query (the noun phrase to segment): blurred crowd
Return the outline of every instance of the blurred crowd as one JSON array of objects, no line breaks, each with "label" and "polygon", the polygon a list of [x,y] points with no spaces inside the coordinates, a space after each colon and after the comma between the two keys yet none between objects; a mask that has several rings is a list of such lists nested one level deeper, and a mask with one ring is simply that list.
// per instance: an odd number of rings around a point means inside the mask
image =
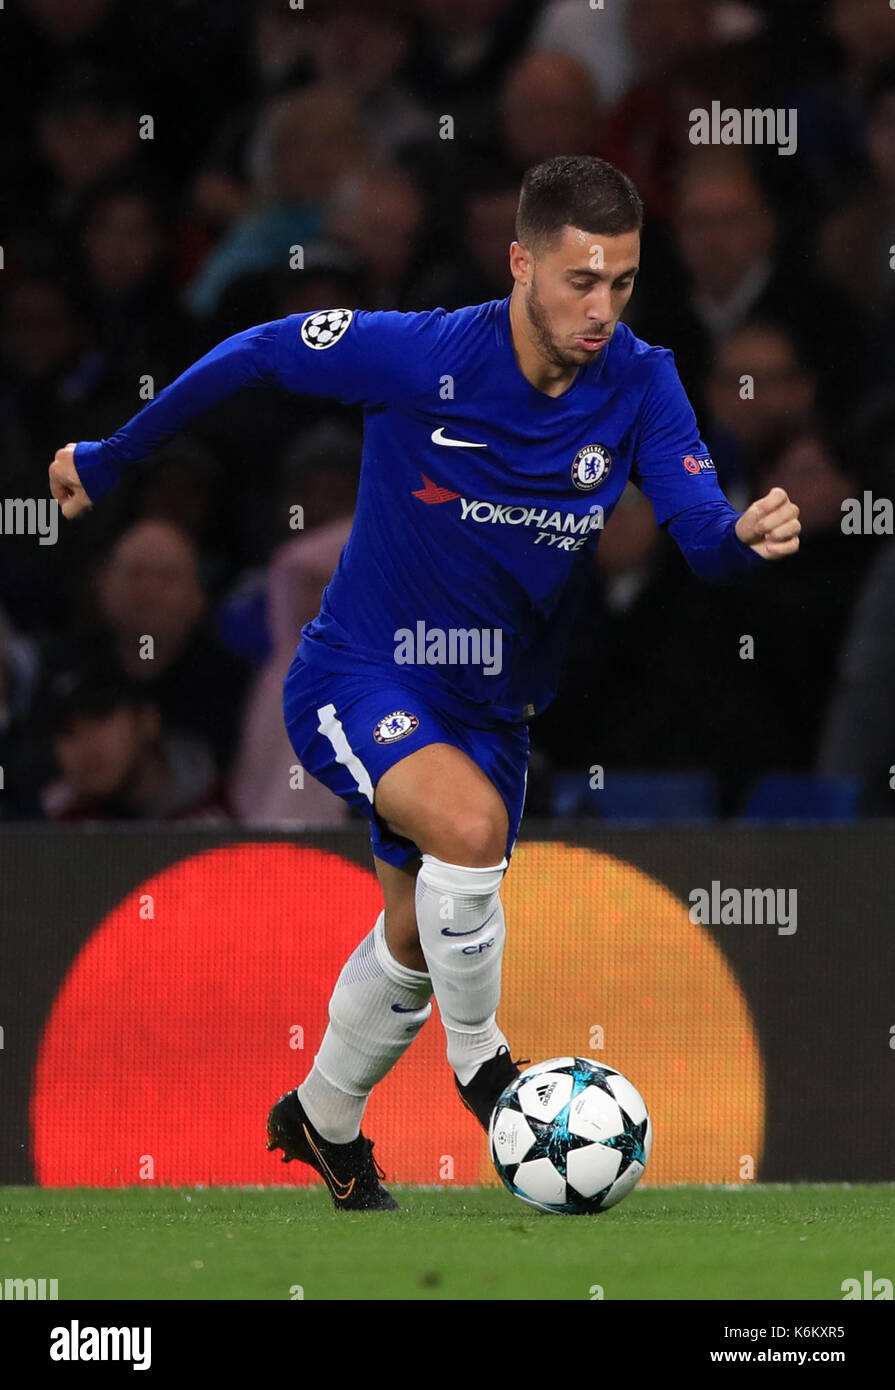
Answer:
[{"label": "blurred crowd", "polygon": [[[0,318],[0,499],[47,497],[47,465],[62,444],[111,436],[148,398],[222,338],[257,323],[318,307],[449,309],[509,294],[508,250],[522,171],[553,154],[598,153],[632,176],[647,206],[642,274],[625,319],[641,338],[672,348],[726,493],[738,508],[780,484],[802,508],[799,556],[720,587],[697,582],[637,491],[630,487],[604,533],[556,704],[534,722],[529,813],[550,814],[554,774],[589,769],[709,770],[717,781],[721,814],[736,814],[757,774],[783,772],[859,778],[863,814],[892,815],[895,756],[895,542],[884,526],[846,535],[841,525],[845,499],[895,496],[895,12],[879,0],[181,0],[21,0],[2,14],[0,180],[4,193]],[[90,515],[42,546],[34,535],[0,533],[0,819],[339,823],[347,809],[298,770],[281,721],[280,686],[303,624],[312,617],[350,528],[362,446],[358,410],[265,388],[233,396],[131,473]],[[720,106],[795,111],[797,149],[691,144],[689,112]]]}]

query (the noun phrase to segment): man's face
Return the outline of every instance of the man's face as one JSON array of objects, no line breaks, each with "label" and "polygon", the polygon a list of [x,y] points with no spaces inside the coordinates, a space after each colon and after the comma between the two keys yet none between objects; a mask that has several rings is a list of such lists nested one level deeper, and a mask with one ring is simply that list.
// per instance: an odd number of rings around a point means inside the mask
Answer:
[{"label": "man's face", "polygon": [[143,520],[121,538],[99,578],[100,608],[105,619],[122,639],[132,639],[135,634],[147,634],[174,644],[185,641],[199,620],[204,608],[204,599],[197,579],[195,550],[189,541],[164,521]]},{"label": "man's face", "polygon": [[77,350],[80,344],[81,332],[70,305],[59,289],[49,282],[36,281],[22,284],[11,293],[4,325],[2,347],[12,367],[27,376],[38,377],[61,368]]},{"label": "man's face", "polygon": [[[711,416],[744,444],[759,444],[775,431],[797,420],[809,418],[814,405],[815,383],[811,374],[800,362],[792,343],[785,334],[757,325],[736,331],[721,340],[714,365],[708,381],[708,402]],[[743,395],[744,379],[752,382],[752,390]]]},{"label": "man's face", "polygon": [[775,486],[780,486],[799,502],[799,515],[803,536],[838,529],[842,514],[842,503],[850,496],[855,496],[856,480],[843,473],[820,439],[813,436],[806,436],[793,442],[779,457],[763,476],[762,482],[766,491]]},{"label": "man's face", "polygon": [[84,189],[97,183],[133,155],[138,144],[137,123],[129,114],[108,109],[98,102],[86,102],[63,112],[49,112],[42,117],[38,127],[40,148],[59,180],[71,189]]},{"label": "man's face", "polygon": [[54,738],[55,750],[64,779],[78,795],[95,798],[106,798],[123,792],[144,750],[158,733],[158,714],[156,708],[120,706],[104,716],[78,717]]},{"label": "man's face", "polygon": [[889,6],[880,3],[876,0],[833,0],[826,19],[827,26],[843,46],[852,59],[865,64],[878,65],[893,52],[895,41]]},{"label": "man's face", "polygon": [[533,338],[545,360],[560,368],[576,368],[593,361],[607,344],[630,298],[639,264],[640,236],[636,230],[610,238],[567,226],[560,240],[536,258],[515,241],[511,249],[511,267],[515,280],[522,284],[526,313]]},{"label": "man's face", "polygon": [[398,279],[405,274],[412,256],[422,211],[419,197],[412,185],[400,179],[370,177],[362,184],[357,200],[350,208],[335,210],[327,222],[327,231],[337,239],[345,242],[357,251],[374,277],[385,279]]},{"label": "man's face", "polygon": [[750,178],[738,171],[727,174],[701,178],[695,175],[686,180],[680,195],[675,221],[675,233],[681,257],[698,288],[718,297],[731,293],[751,267],[771,254],[775,237],[773,218],[759,190]]},{"label": "man's face", "polygon": [[107,197],[95,210],[83,233],[84,244],[94,280],[100,288],[114,292],[128,289],[149,273],[163,249],[162,238],[150,203],[140,196],[122,195]]}]

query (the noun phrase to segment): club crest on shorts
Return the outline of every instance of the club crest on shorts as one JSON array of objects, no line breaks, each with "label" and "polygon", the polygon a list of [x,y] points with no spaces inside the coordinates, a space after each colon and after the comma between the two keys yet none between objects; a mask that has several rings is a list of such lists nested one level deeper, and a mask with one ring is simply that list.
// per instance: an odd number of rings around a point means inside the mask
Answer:
[{"label": "club crest on shorts", "polygon": [[611,469],[611,456],[607,448],[600,443],[588,445],[578,451],[572,463],[571,470],[572,481],[578,490],[587,491],[594,489],[605,481]]},{"label": "club crest on shorts", "polygon": [[307,347],[317,350],[322,350],[332,346],[346,333],[355,311],[347,309],[334,309],[313,313],[303,323],[301,329],[301,338]]},{"label": "club crest on shorts", "polygon": [[380,744],[385,744],[400,740],[412,733],[419,727],[419,720],[416,715],[399,709],[379,720],[374,730],[374,740]]}]

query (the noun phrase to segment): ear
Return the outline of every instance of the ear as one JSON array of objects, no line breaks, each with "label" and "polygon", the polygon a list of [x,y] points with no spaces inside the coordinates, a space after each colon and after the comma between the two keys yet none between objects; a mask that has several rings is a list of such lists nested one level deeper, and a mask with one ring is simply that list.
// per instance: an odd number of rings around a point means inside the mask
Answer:
[{"label": "ear", "polygon": [[510,252],[510,268],[514,279],[517,283],[526,284],[530,282],[534,261],[533,256],[522,244],[515,240],[511,243]]}]

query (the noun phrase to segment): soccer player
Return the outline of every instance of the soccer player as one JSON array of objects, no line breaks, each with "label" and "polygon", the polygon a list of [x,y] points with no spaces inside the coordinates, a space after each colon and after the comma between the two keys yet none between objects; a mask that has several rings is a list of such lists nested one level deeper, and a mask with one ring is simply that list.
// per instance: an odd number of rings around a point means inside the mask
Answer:
[{"label": "soccer player", "polygon": [[50,469],[51,491],[71,518],[106,494],[127,464],[144,458],[202,411],[243,387],[265,384],[365,405],[365,443],[354,525],[316,618],[306,626],[284,685],[285,718],[292,744],[305,769],[366,815],[385,909],[345,964],[330,1000],[328,1026],[306,1080],[274,1104],[268,1120],[268,1147],[312,1165],[327,1183],[337,1209],[395,1208],[360,1124],[371,1090],[400,1058],[429,1016],[436,995],[459,1095],[485,1129],[499,1094],[519,1072],[497,1020],[505,926],[500,891],[522,817],[531,719],[554,695],[562,652],[601,529],[630,478],[642,489],[696,574],[712,580],[792,553],[798,548],[798,509],[778,487],[738,515],[723,494],[669,351],[641,342],[620,320],[638,272],[642,204],[632,183],[618,169],[595,157],[558,157],[527,171],[508,262],[514,285],[508,298],[458,310],[407,313],[323,310],[263,324],[228,338],[183,373],[112,438],[60,448]]}]

